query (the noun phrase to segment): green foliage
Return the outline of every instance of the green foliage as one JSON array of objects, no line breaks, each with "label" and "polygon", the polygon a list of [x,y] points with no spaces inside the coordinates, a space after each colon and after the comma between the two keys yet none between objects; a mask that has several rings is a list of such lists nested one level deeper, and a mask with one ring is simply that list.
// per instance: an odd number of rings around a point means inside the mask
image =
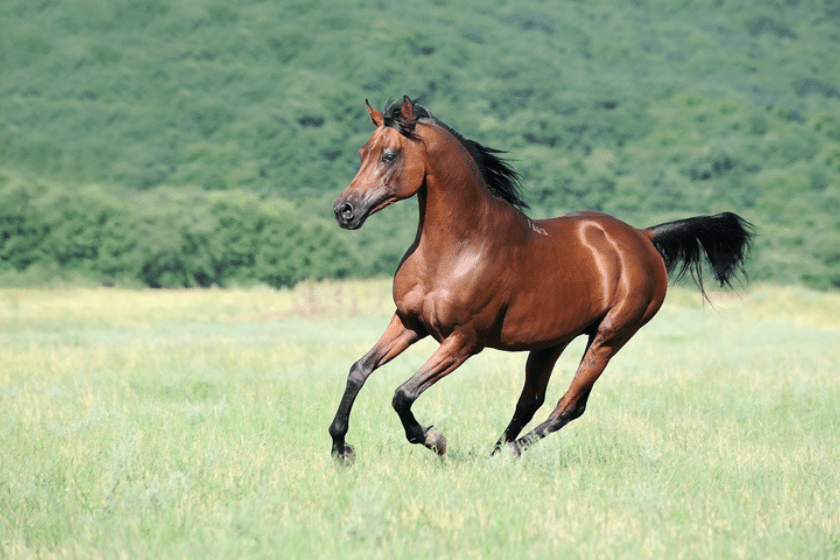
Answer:
[{"label": "green foliage", "polygon": [[18,186],[0,190],[0,261],[3,269],[24,270],[33,265],[49,269],[71,269],[89,276],[101,276],[109,283],[119,279],[138,280],[151,287],[203,286],[261,282],[276,287],[291,285],[305,278],[345,277],[354,269],[354,259],[342,238],[322,220],[302,215],[291,205],[278,199],[265,199],[249,192],[229,191],[224,194],[190,193],[163,191],[141,195],[133,194],[117,197],[92,188],[81,191],[69,191],[41,186]]},{"label": "green foliage", "polygon": [[[65,185],[70,200],[80,185],[115,185],[114,192],[178,191],[187,199],[207,191],[257,193],[259,198],[288,200],[295,208],[307,208],[327,228],[331,201],[356,172],[357,150],[370,134],[363,99],[379,106],[404,94],[422,97],[433,112],[467,136],[509,152],[524,177],[535,217],[580,209],[602,209],[639,226],[688,215],[732,209],[756,223],[761,234],[750,267],[754,278],[805,283],[817,287],[840,286],[840,266],[829,247],[840,241],[837,205],[840,170],[840,61],[835,53],[840,29],[840,9],[830,0],[728,2],[721,0],[547,3],[537,0],[399,2],[355,0],[290,2],[193,0],[45,1],[6,0],[0,7],[0,173]],[[410,212],[391,209],[365,226],[392,236],[377,242],[370,233],[342,234],[353,253],[363,257],[353,274],[391,273],[413,233],[403,222]],[[73,241],[50,252],[62,268],[78,258],[86,263],[97,234],[67,231]],[[188,257],[168,256],[148,274],[176,280],[167,270],[188,261],[202,279],[213,277],[209,248]],[[221,244],[200,216],[184,230],[204,232],[177,245],[188,250],[197,243]],[[32,250],[0,265],[19,267],[42,259],[35,231],[24,235]],[[322,269],[308,267],[305,254],[300,263],[286,264],[278,277],[320,276]],[[133,205],[111,196],[102,212],[126,211],[142,224]],[[279,263],[292,253],[266,250],[259,263]],[[95,227],[103,216],[88,216],[73,227]],[[250,232],[264,226],[250,221],[239,225]],[[184,282],[202,284],[191,273]]]}]

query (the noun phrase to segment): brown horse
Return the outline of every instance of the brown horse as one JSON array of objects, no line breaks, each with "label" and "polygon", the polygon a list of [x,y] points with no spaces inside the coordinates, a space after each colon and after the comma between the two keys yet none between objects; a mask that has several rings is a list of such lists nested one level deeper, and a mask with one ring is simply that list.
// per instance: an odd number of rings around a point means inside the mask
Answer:
[{"label": "brown horse", "polygon": [[[397,389],[392,403],[401,420],[409,443],[421,443],[441,456],[446,450],[446,440],[437,429],[420,425],[411,411],[412,404],[427,389],[486,347],[510,351],[529,350],[524,386],[511,421],[496,444],[494,453],[507,444],[515,454],[582,415],[594,383],[611,359],[633,335],[657,313],[665,297],[669,271],[693,274],[703,294],[701,267],[703,252],[722,287],[741,268],[752,238],[748,223],[732,213],[682,220],[640,230],[600,212],[578,212],[535,222],[522,213],[516,173],[489,148],[464,138],[408,98],[387,108],[384,114],[366,105],[376,130],[360,151],[361,169],[335,203],[334,211],[340,227],[357,230],[372,213],[416,194],[419,201],[419,222],[416,237],[399,266],[392,283],[396,312],[378,343],[351,368],[344,393],[330,428],[333,455],[351,463],[355,452],[345,441],[353,401],[371,373],[429,334],[441,344],[421,369]],[[553,366],[568,343],[581,334],[588,336],[585,352],[570,387],[546,420],[518,440],[518,435],[542,405]]]}]

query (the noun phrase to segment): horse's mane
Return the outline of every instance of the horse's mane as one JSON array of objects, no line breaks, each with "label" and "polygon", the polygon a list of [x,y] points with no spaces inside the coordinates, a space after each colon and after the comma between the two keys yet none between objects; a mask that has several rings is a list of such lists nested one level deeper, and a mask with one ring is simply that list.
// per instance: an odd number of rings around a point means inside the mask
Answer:
[{"label": "horse's mane", "polygon": [[505,152],[484,146],[478,142],[464,138],[462,135],[432,115],[426,108],[416,104],[414,106],[414,120],[410,123],[405,121],[401,111],[402,102],[393,102],[388,105],[383,114],[385,119],[384,124],[395,129],[408,138],[415,139],[414,129],[417,121],[423,119],[430,120],[454,136],[463,146],[471,156],[481,173],[486,185],[493,195],[520,209],[530,207],[521,197],[521,181],[517,172],[503,159],[497,155]]}]

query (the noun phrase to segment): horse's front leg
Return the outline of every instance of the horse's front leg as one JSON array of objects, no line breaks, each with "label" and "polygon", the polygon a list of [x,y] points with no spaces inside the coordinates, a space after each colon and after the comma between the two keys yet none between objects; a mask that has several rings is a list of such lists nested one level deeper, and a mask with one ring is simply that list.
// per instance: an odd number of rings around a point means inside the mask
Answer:
[{"label": "horse's front leg", "polygon": [[439,380],[453,371],[471,356],[479,352],[480,348],[475,345],[473,337],[454,334],[443,341],[441,345],[418,372],[396,390],[392,403],[402,422],[408,442],[417,444],[421,443],[439,455],[443,455],[446,450],[446,441],[442,434],[433,426],[425,427],[419,424],[411,411],[411,407],[415,400],[427,389]]},{"label": "horse's front leg", "polygon": [[427,334],[421,330],[407,327],[396,313],[379,341],[369,352],[352,366],[349,373],[345,390],[332,423],[329,428],[329,432],[332,438],[332,455],[342,462],[351,463],[355,460],[353,449],[344,440],[349,427],[349,416],[356,397],[371,373],[400,354],[412,344]]}]

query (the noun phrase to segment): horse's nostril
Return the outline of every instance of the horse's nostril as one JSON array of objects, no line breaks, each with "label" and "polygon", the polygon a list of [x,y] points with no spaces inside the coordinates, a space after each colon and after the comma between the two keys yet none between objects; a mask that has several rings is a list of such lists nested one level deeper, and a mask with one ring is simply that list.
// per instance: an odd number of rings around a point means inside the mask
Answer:
[{"label": "horse's nostril", "polygon": [[339,208],[338,214],[342,219],[347,220],[351,219],[353,216],[353,206],[349,203],[343,203]]}]

